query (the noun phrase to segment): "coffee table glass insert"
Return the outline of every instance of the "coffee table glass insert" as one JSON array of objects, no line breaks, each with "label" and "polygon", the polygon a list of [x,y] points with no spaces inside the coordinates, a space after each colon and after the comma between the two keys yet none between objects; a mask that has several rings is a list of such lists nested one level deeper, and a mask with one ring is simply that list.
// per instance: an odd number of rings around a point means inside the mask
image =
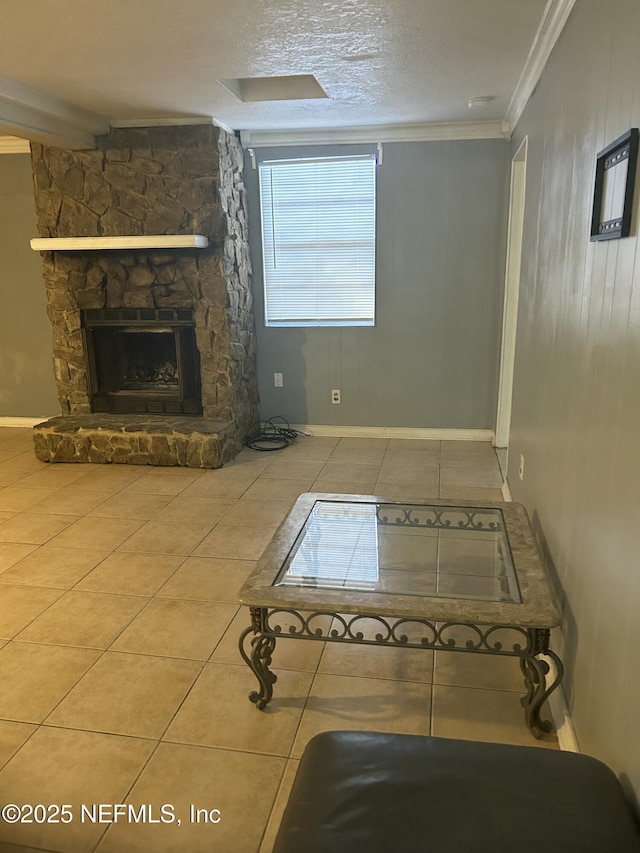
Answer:
[{"label": "coffee table glass insert", "polygon": [[[312,493],[301,495],[240,592],[241,602],[250,608],[252,624],[240,636],[240,652],[258,680],[259,688],[249,696],[260,710],[271,700],[276,675],[269,669],[277,638],[432,649],[518,657],[527,693],[522,699],[526,723],[537,738],[552,726],[539,715],[543,704],[562,679],[563,667],[559,657],[549,648],[550,630],[561,622],[524,506],[513,503],[488,503],[433,500],[423,503],[367,496]],[[550,658],[556,671],[547,685]],[[250,637],[250,651],[244,647]]]},{"label": "coffee table glass insert", "polygon": [[317,500],[275,581],[274,585],[326,588],[454,598],[517,602],[521,601],[502,512],[499,508],[437,507],[412,504],[363,503]]}]

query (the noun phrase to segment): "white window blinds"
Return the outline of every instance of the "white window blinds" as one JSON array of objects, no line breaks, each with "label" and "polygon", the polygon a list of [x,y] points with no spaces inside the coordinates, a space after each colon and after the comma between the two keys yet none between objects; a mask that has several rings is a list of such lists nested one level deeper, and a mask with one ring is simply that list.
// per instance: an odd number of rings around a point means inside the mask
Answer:
[{"label": "white window blinds", "polygon": [[267,326],[346,325],[373,325],[375,317],[375,158],[367,156],[264,161],[259,166],[265,299],[265,322]]}]

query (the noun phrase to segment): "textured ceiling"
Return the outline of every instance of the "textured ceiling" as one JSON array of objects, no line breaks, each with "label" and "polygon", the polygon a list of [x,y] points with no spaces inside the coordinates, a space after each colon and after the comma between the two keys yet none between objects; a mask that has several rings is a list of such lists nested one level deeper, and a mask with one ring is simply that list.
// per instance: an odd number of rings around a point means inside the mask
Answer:
[{"label": "textured ceiling", "polygon": [[[212,117],[235,129],[327,128],[498,119],[505,113],[545,10],[546,0],[267,0],[105,0],[1,0],[0,76],[114,120],[193,117]],[[242,102],[216,81],[238,78],[312,73],[329,97],[323,100]],[[496,99],[479,111],[468,110],[469,98],[491,94]]]}]

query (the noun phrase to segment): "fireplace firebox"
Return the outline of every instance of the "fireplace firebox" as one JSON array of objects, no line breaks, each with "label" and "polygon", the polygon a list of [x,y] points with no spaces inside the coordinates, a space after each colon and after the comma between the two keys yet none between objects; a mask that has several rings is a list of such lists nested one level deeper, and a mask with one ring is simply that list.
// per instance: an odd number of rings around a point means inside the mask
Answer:
[{"label": "fireplace firebox", "polygon": [[189,309],[124,309],[89,309],[82,311],[81,317],[90,384],[90,399],[92,412],[180,414],[200,415],[202,411],[199,356],[196,344],[193,311]]}]

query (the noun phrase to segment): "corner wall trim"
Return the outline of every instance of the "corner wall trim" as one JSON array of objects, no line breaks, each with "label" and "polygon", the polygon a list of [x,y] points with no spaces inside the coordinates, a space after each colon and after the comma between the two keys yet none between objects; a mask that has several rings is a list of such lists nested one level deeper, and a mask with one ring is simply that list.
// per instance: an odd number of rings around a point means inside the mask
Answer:
[{"label": "corner wall trim", "polygon": [[384,438],[396,438],[438,440],[487,441],[493,442],[495,436],[493,430],[469,429],[449,429],[427,428],[393,427],[375,427],[330,425],[292,424],[293,428],[313,436],[341,437]]}]

